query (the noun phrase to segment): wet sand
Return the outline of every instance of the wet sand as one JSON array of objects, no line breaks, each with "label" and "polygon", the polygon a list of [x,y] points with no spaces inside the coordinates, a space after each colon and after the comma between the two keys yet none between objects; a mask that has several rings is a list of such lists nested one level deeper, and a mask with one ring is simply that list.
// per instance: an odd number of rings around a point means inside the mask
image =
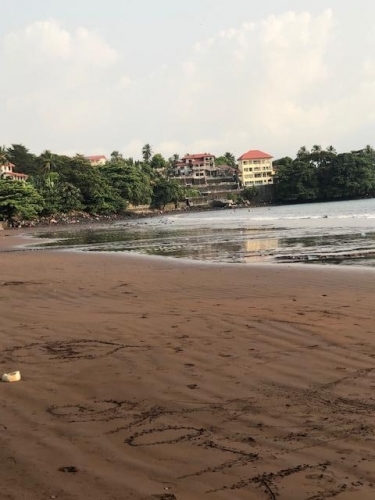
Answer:
[{"label": "wet sand", "polygon": [[[0,281],[0,356],[2,372],[20,369],[23,381],[12,384],[1,383],[0,446],[0,499],[139,499],[190,500],[203,499],[316,500],[332,498],[339,500],[369,500],[375,498],[375,312],[375,272],[311,267],[259,267],[188,265],[172,261],[128,256],[23,251],[0,253],[1,270]],[[0,250],[11,247],[15,233],[0,232]]]}]

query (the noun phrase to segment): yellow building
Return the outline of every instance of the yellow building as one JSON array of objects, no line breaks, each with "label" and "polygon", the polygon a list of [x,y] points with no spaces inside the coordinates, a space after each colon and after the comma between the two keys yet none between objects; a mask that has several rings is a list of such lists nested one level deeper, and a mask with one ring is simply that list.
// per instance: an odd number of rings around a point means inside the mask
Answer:
[{"label": "yellow building", "polygon": [[237,163],[238,161],[239,176],[243,187],[253,186],[257,187],[257,186],[273,184],[273,178],[274,172],[272,162],[273,156],[258,150],[250,150],[238,158]]}]

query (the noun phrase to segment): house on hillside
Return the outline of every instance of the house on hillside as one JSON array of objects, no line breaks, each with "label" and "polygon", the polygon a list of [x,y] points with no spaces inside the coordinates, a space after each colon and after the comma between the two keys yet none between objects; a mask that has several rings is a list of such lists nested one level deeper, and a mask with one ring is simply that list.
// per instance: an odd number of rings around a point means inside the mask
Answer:
[{"label": "house on hillside", "polygon": [[0,178],[18,181],[24,182],[28,179],[28,175],[26,174],[14,172],[15,167],[12,163],[8,162],[3,165],[0,165]]},{"label": "house on hillside", "polygon": [[107,158],[103,155],[98,155],[94,156],[86,156],[85,158],[88,162],[89,160],[90,165],[94,167],[97,166],[102,166],[106,164]]},{"label": "house on hillside", "polygon": [[274,169],[272,164],[273,156],[258,150],[249,150],[237,159],[240,180],[243,187],[253,186],[268,185],[273,184]]},{"label": "house on hillside", "polygon": [[215,156],[211,154],[207,153],[200,153],[198,154],[186,155],[177,162],[175,168],[175,176],[179,176],[190,177],[196,180],[201,180],[204,184],[206,176],[212,176],[212,173],[215,169]]}]

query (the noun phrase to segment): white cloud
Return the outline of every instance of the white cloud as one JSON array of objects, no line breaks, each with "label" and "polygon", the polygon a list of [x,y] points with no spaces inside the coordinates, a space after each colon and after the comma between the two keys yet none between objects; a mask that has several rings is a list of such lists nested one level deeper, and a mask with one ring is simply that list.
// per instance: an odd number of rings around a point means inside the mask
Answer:
[{"label": "white cloud", "polygon": [[[173,60],[163,58],[157,63],[150,62],[145,71],[135,71],[133,61],[140,56],[135,45],[129,45],[122,54],[100,36],[84,27],[69,29],[54,20],[35,22],[21,30],[9,33],[0,40],[0,64],[7,77],[0,80],[0,96],[5,114],[0,125],[2,143],[23,142],[31,148],[94,152],[108,147],[107,154],[123,145],[122,154],[139,158],[143,144],[152,143],[155,151],[167,155],[209,151],[218,155],[229,150],[238,155],[249,148],[262,149],[275,155],[292,154],[303,144],[323,143],[321,145],[344,143],[349,136],[357,137],[365,128],[370,135],[375,117],[375,63],[369,41],[368,51],[348,53],[348,60],[343,55],[350,45],[346,30],[340,30],[339,19],[330,8],[318,14],[305,11],[291,11],[257,20],[250,18],[215,32],[207,30],[205,38],[195,40],[183,59]],[[363,136],[364,144],[372,141]]]},{"label": "white cloud", "polygon": [[132,81],[132,79],[128,76],[123,76],[120,78],[119,87],[121,89],[125,89],[131,85]]},{"label": "white cloud", "polygon": [[34,62],[41,63],[53,59],[60,62],[67,61],[74,62],[78,64],[89,65],[104,67],[115,63],[118,58],[117,52],[109,46],[94,33],[89,32],[86,28],[81,27],[71,33],[64,29],[55,20],[50,21],[36,22],[28,26],[22,31],[9,33],[4,37],[3,44],[4,55],[8,58],[23,58],[23,62],[27,55],[32,58]]},{"label": "white cloud", "polygon": [[250,148],[270,149],[270,143],[281,146],[282,141],[295,139],[302,130],[301,139],[306,127],[316,131],[327,118],[327,110],[322,102],[317,103],[313,96],[319,87],[324,96],[324,85],[329,77],[326,57],[334,25],[332,10],[327,10],[322,15],[315,17],[308,13],[288,12],[279,16],[272,16],[258,23],[244,24],[237,29],[222,30],[214,40],[199,41],[200,50],[189,61],[189,67],[194,67],[194,72],[187,73],[183,65],[185,75],[181,95],[184,102],[184,109],[188,106],[190,116],[199,116],[200,129],[209,129],[211,123],[216,130],[215,142],[225,141],[230,137],[234,138],[232,146],[225,142],[225,149]]},{"label": "white cloud", "polygon": [[105,68],[115,63],[118,59],[118,55],[116,51],[105,43],[96,35],[83,28],[79,28],[72,38],[71,54],[74,54],[77,61],[81,63]]},{"label": "white cloud", "polygon": [[75,147],[79,147],[78,134],[89,128],[91,135],[97,135],[99,121],[108,119],[110,97],[104,92],[112,85],[109,71],[118,60],[119,56],[117,52],[95,34],[84,28],[80,28],[70,32],[63,28],[55,20],[32,23],[23,30],[7,34],[0,44],[0,63],[6,70],[7,78],[0,81],[0,94],[7,96],[6,101],[9,111],[5,135],[9,142],[26,142],[37,135],[39,148],[52,148],[71,149],[72,145],[63,139],[76,133]]}]

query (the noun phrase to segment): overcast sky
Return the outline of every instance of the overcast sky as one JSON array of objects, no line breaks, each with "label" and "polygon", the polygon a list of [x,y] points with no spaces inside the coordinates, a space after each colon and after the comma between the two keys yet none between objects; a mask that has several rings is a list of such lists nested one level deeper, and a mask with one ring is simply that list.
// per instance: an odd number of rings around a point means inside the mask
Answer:
[{"label": "overcast sky", "polygon": [[57,153],[107,154],[119,149],[125,156],[141,157],[141,147],[147,142],[162,155],[208,152],[219,155],[229,150],[238,156],[250,149],[260,149],[277,157],[294,155],[301,145],[334,145],[340,152],[375,144],[375,2],[371,0],[150,0],[1,0],[0,31],[0,145],[23,144],[37,154],[47,148]]}]

